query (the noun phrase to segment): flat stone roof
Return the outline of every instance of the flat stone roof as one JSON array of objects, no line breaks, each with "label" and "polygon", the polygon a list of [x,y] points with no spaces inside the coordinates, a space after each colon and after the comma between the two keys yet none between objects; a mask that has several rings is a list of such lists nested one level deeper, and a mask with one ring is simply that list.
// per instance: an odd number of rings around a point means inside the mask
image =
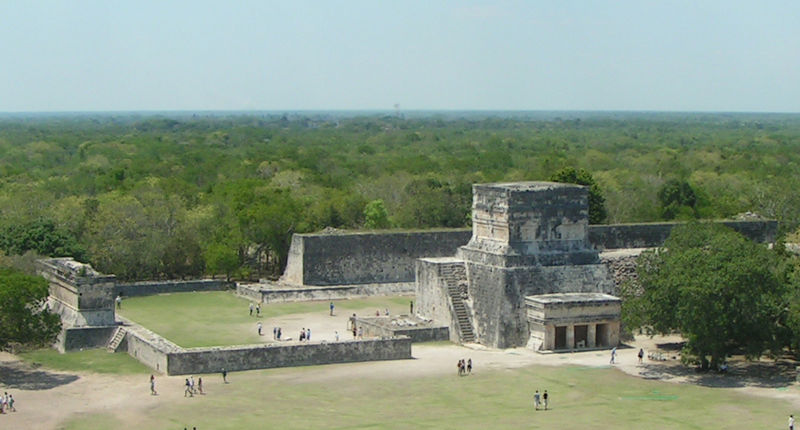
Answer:
[{"label": "flat stone roof", "polygon": [[510,191],[516,191],[520,192],[527,191],[541,191],[558,188],[583,188],[582,186],[574,184],[540,181],[528,181],[524,182],[489,183],[479,184],[475,184],[475,187],[502,189]]},{"label": "flat stone roof", "polygon": [[524,300],[544,304],[594,302],[621,302],[620,298],[608,294],[600,293],[558,293],[554,294],[549,294],[526,296]]}]

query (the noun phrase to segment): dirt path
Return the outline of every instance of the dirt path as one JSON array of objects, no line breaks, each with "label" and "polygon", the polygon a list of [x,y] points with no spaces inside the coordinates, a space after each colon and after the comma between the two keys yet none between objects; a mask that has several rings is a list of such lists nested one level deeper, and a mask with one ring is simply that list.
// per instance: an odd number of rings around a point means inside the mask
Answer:
[{"label": "dirt path", "polygon": [[[59,424],[76,414],[108,413],[125,419],[163,402],[183,401],[183,376],[157,376],[158,397],[149,395],[148,375],[107,375],[87,373],[70,374],[32,369],[12,355],[0,353],[1,389],[12,393],[17,400],[17,412],[0,416],[0,428],[16,428],[57,429]],[[456,361],[462,358],[472,358],[475,372],[490,370],[517,368],[532,365],[556,365],[609,366],[610,352],[604,351],[558,354],[540,354],[524,349],[494,350],[476,346],[465,347],[445,344],[413,345],[414,360],[388,361],[319,366],[300,373],[247,374],[248,378],[266,377],[308,382],[337,380],[355,377],[382,379],[399,377],[456,374]],[[751,375],[746,368],[732,364],[731,375],[696,375],[670,356],[666,361],[645,360],[639,365],[637,355],[639,347],[649,351],[680,340],[676,338],[641,339],[631,343],[632,348],[620,348],[613,366],[626,373],[636,376],[680,383],[688,383],[732,389],[752,395],[789,400],[800,408],[800,393],[792,389],[796,384],[779,372]],[[221,382],[219,375],[207,375],[204,379],[209,390]],[[234,380],[244,374],[233,373],[229,377]],[[767,363],[775,370],[775,363]]]}]

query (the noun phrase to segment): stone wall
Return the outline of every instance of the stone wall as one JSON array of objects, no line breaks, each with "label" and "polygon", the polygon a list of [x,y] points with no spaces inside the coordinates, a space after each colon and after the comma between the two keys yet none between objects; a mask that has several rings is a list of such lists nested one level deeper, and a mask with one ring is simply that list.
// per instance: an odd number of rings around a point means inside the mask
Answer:
[{"label": "stone wall", "polygon": [[303,343],[274,346],[254,345],[189,349],[179,352],[168,354],[168,375],[215,373],[224,368],[228,371],[236,371],[283,367],[383,360],[411,359],[411,338],[404,336],[395,338],[357,340],[335,342]]},{"label": "stone wall", "polygon": [[351,298],[378,296],[393,296],[406,295],[410,296],[414,294],[414,283],[391,283],[351,285],[320,287],[294,287],[277,284],[260,283],[252,284],[242,283],[237,285],[236,293],[245,298],[264,303],[278,303],[302,301],[347,299]]},{"label": "stone wall", "polygon": [[[673,227],[682,223],[644,223],[640,224],[592,225],[589,229],[589,241],[597,250],[636,248],[649,248],[662,246],[664,242],[668,237]],[[756,242],[761,243],[772,243],[776,240],[778,226],[777,221],[771,220],[763,221],[718,221]]]},{"label": "stone wall", "polygon": [[[369,337],[391,337],[406,336],[411,338],[412,343],[439,341],[446,341],[450,340],[450,330],[445,326],[437,326],[430,324],[421,324],[417,326],[394,326],[390,323],[397,318],[383,317],[368,317],[370,318],[357,317],[357,325],[363,328],[363,335]],[[413,319],[406,315],[399,318],[408,320]]]},{"label": "stone wall", "polygon": [[125,297],[143,296],[167,293],[203,291],[219,291],[228,289],[233,287],[233,284],[221,279],[197,279],[191,280],[148,281],[131,283],[118,283],[115,288],[114,295],[121,295]]},{"label": "stone wall", "polygon": [[[305,234],[293,236],[286,270],[281,281],[294,285],[343,285],[377,283],[413,282],[416,258],[455,256],[458,248],[470,242],[472,229],[437,230],[436,231],[326,234]],[[645,224],[588,225],[589,245],[597,250],[657,247],[663,245],[671,230],[677,223],[649,223]],[[720,221],[756,242],[765,243],[774,242],[777,232],[777,221]]]},{"label": "stone wall", "polygon": [[414,263],[417,258],[428,257],[453,256],[458,247],[468,242],[471,235],[471,230],[437,230],[417,232],[350,233],[344,234],[311,234],[295,235],[292,240],[287,268],[281,281],[289,284],[314,286],[345,285],[376,283],[414,282]]},{"label": "stone wall", "polygon": [[86,348],[101,348],[107,345],[117,326],[107,326],[105,327],[82,327],[66,328],[61,331],[54,346],[60,352],[79,350]]}]

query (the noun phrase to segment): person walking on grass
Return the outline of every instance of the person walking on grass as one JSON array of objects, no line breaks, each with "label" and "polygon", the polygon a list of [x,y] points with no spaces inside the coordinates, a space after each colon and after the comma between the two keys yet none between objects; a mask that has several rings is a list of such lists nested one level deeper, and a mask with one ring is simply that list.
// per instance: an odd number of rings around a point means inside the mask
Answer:
[{"label": "person walking on grass", "polygon": [[789,430],[794,430],[795,420],[793,417],[794,416],[790,414],[789,416],[788,425]]},{"label": "person walking on grass", "polygon": [[262,323],[259,321],[257,324],[257,331],[259,336],[263,335],[262,334]]},{"label": "person walking on grass", "polygon": [[540,393],[539,393],[538,389],[537,389],[534,394],[534,402],[535,410],[537,410],[538,411],[540,407],[541,397]]},{"label": "person walking on grass", "polygon": [[7,404],[8,410],[12,412],[16,412],[16,410],[14,406],[15,400],[14,401],[13,395],[9,394]]},{"label": "person walking on grass", "polygon": [[261,308],[260,304],[257,304],[256,307],[256,311],[257,317],[260,317]]},{"label": "person walking on grass", "polygon": [[644,353],[643,348],[640,348],[640,349],[637,355],[638,356],[638,360],[639,364],[641,364],[643,359]]},{"label": "person walking on grass", "polygon": [[549,400],[549,396],[547,390],[544,390],[544,392],[542,396],[543,400],[544,411],[548,409]]},{"label": "person walking on grass", "polygon": [[198,389],[198,392],[201,394],[205,394],[203,391],[203,386],[202,377],[200,377],[199,376],[197,385]]},{"label": "person walking on grass", "polygon": [[155,378],[153,374],[151,374],[150,377],[150,387],[151,395],[157,395],[157,393],[155,389]]},{"label": "person walking on grass", "polygon": [[184,397],[187,397],[187,394],[189,397],[193,397],[193,394],[191,388],[190,382],[188,378],[186,378],[185,381],[185,386]]},{"label": "person walking on grass", "polygon": [[617,351],[615,346],[613,349],[612,347],[611,353],[610,364],[615,364],[615,360]]},{"label": "person walking on grass", "polygon": [[331,301],[329,306],[330,310],[330,316],[334,316],[334,309],[335,307],[333,302]]},{"label": "person walking on grass", "polygon": [[253,314],[254,308],[254,304],[251,302],[249,305],[249,316],[252,316]]},{"label": "person walking on grass", "polygon": [[223,382],[226,384],[228,383],[227,378],[226,380],[227,374],[227,372],[225,368],[223,368],[222,367],[221,372],[223,378]]}]

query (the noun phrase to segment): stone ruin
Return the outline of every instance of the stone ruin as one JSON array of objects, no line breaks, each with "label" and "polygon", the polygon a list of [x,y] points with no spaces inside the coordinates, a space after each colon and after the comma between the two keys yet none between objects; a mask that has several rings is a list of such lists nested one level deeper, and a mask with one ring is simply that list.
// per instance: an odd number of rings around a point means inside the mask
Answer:
[{"label": "stone ruin", "polygon": [[591,247],[588,238],[588,192],[584,186],[545,182],[514,183],[478,184],[473,186],[473,229],[471,241],[459,248],[455,257],[423,258],[416,265],[417,313],[450,327],[451,339],[460,342],[475,342],[497,348],[528,346],[536,350],[566,350],[617,346],[619,339],[620,299],[611,295],[615,286],[606,266],[600,260],[598,251]]}]

